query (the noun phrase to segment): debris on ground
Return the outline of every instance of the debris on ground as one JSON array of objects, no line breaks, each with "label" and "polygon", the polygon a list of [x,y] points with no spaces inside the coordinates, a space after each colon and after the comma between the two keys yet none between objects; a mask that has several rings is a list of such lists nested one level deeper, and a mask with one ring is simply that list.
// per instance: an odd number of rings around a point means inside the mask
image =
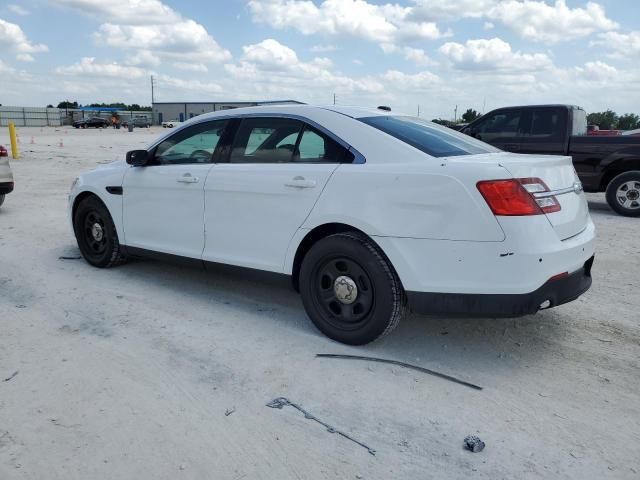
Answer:
[{"label": "debris on ground", "polygon": [[58,259],[61,260],[78,260],[82,258],[81,256],[59,256]]},{"label": "debris on ground", "polygon": [[375,456],[376,451],[365,444],[355,439],[347,434],[324,422],[313,415],[298,405],[290,401],[284,397],[278,397],[265,405],[270,408],[281,409],[285,406],[290,406],[298,410],[304,415],[306,419],[312,420],[324,426],[329,433],[336,433],[366,449],[370,454]]},{"label": "debris on ground", "polygon": [[464,447],[474,453],[481,452],[485,448],[485,444],[478,436],[470,435],[464,438]]},{"label": "debris on ground", "polygon": [[224,416],[228,416],[235,412],[235,407],[230,408],[232,409],[226,409],[224,414],[226,415]]},{"label": "debris on ground", "polygon": [[354,355],[332,354],[316,354],[316,357],[323,358],[345,359],[370,361],[375,362],[386,363],[396,365],[415,370],[441,378],[478,390],[482,390],[484,388],[479,386],[439,372],[422,367],[413,365],[398,361],[373,357],[358,356]]},{"label": "debris on ground", "polygon": [[5,382],[7,382],[11,380],[17,375],[18,375],[19,371],[15,371],[13,374],[3,380]]}]

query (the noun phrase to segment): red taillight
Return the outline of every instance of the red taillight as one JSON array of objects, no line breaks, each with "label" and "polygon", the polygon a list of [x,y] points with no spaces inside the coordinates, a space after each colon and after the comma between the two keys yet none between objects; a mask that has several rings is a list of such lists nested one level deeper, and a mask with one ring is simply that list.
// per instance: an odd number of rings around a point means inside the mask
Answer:
[{"label": "red taillight", "polygon": [[477,187],[494,214],[502,216],[519,216],[536,215],[555,212],[562,209],[554,196],[536,198],[534,194],[549,192],[548,186],[539,178],[522,178],[520,179],[510,179],[481,181],[477,183]]},{"label": "red taillight", "polygon": [[4,146],[0,145],[0,157],[6,157],[8,156],[8,152],[6,148]]},{"label": "red taillight", "polygon": [[559,280],[565,278],[569,276],[569,273],[567,272],[563,272],[561,273],[560,273],[551,277],[548,281],[549,282],[551,282]]}]

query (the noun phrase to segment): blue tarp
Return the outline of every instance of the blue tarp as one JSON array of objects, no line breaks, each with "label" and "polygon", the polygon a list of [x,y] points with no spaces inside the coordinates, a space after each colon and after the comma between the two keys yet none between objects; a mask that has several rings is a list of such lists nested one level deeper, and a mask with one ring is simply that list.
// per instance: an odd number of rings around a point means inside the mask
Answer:
[{"label": "blue tarp", "polygon": [[104,111],[118,111],[122,110],[122,109],[115,107],[90,107],[86,106],[88,107],[82,107],[78,108],[78,110],[85,111],[93,111],[97,112]]}]

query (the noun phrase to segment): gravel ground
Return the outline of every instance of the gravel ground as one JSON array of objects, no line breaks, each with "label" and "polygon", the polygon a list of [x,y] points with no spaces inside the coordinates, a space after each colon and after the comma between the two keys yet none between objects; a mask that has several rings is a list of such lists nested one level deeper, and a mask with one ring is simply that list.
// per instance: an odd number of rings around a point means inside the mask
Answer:
[{"label": "gravel ground", "polygon": [[[96,270],[82,260],[59,260],[79,254],[66,217],[67,190],[76,174],[148,143],[161,129],[126,131],[21,128],[22,159],[12,162],[17,186],[0,210],[0,479],[368,479],[461,478],[498,479],[531,478],[576,479],[640,478],[640,267],[639,220],[613,215],[601,194],[589,195],[590,207],[599,232],[593,289],[571,304],[516,320],[476,319],[411,316],[392,335],[367,347],[351,348],[323,338],[306,317],[299,297],[285,285],[267,285],[237,272],[206,272],[150,261],[137,261],[112,270]],[[314,358],[314,353],[346,353],[390,358],[434,369],[483,386],[482,392],[397,366]],[[377,451],[377,455],[309,420],[292,408],[270,409],[264,404],[282,395]],[[463,450],[463,438],[475,433],[487,444],[480,454]],[[8,144],[6,128],[1,129],[0,143]]]}]

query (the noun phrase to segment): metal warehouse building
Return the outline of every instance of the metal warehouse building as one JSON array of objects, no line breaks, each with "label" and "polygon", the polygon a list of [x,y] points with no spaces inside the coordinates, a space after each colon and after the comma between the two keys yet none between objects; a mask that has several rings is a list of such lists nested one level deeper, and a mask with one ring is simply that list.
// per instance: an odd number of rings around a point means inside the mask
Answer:
[{"label": "metal warehouse building", "polygon": [[293,100],[283,100],[279,101],[265,101],[243,102],[155,102],[152,104],[153,112],[153,120],[155,124],[160,124],[164,121],[169,121],[173,120],[184,121],[204,113],[237,108],[263,105],[286,104],[298,104],[303,103]]}]

